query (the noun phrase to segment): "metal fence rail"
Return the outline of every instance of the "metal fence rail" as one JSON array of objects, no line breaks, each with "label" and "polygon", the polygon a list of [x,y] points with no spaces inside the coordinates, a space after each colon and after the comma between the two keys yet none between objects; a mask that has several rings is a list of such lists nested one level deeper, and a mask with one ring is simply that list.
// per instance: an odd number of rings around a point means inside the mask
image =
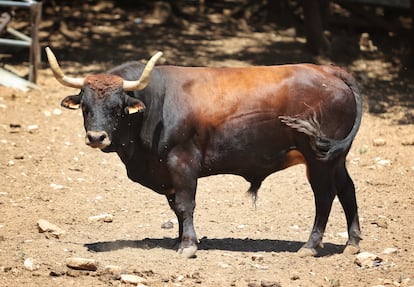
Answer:
[{"label": "metal fence rail", "polygon": [[28,36],[18,31],[8,27],[5,29],[8,33],[13,35],[13,36],[18,39],[0,38],[0,45],[19,47],[28,47],[30,51],[29,54],[29,81],[35,83],[36,83],[37,79],[37,74],[38,68],[40,61],[40,49],[38,31],[39,33],[39,27],[41,20],[42,7],[42,3],[36,1],[26,0],[24,1],[0,1],[0,7],[26,8],[30,10],[30,18],[29,20],[31,29],[30,36]]}]

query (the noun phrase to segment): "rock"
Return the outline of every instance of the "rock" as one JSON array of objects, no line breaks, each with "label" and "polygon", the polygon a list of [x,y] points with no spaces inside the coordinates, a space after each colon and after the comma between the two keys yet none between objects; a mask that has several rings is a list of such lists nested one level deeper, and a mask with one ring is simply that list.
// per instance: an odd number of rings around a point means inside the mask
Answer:
[{"label": "rock", "polygon": [[24,264],[24,268],[30,271],[35,271],[39,269],[40,268],[40,264],[37,264],[35,260],[31,258],[27,258],[26,260],[25,258]]},{"label": "rock", "polygon": [[64,186],[59,184],[51,183],[50,186],[52,188],[55,190],[58,190],[66,188]]},{"label": "rock", "polygon": [[377,147],[381,146],[385,146],[386,144],[386,140],[383,138],[378,138],[373,140],[373,145]]},{"label": "rock", "polygon": [[54,236],[54,237],[59,238],[65,233],[65,231],[59,227],[43,219],[39,219],[38,223],[37,223],[40,234],[45,232],[49,233]]},{"label": "rock", "polygon": [[376,225],[381,228],[387,229],[388,227],[387,218],[384,216],[378,216],[378,218],[374,219],[371,223]]},{"label": "rock", "polygon": [[52,270],[51,272],[50,270],[49,276],[53,277],[57,277],[64,276],[66,272],[62,270]]},{"label": "rock", "polygon": [[398,249],[393,247],[388,248],[384,249],[382,253],[385,254],[394,254],[398,252]]},{"label": "rock", "polygon": [[174,226],[173,221],[172,223],[169,219],[168,221],[165,221],[161,226],[162,229],[172,229]]},{"label": "rock", "polygon": [[27,128],[28,132],[31,133],[32,133],[39,129],[39,126],[35,124],[31,124],[33,125],[28,125]]},{"label": "rock", "polygon": [[53,114],[58,116],[62,114],[62,110],[60,108],[56,108],[53,110]]},{"label": "rock", "polygon": [[354,255],[359,253],[360,251],[360,250],[359,246],[355,246],[355,245],[348,244],[347,246],[346,244],[345,250],[344,248],[343,254],[348,255]]},{"label": "rock", "polygon": [[273,281],[268,281],[262,280],[260,286],[263,287],[281,287],[281,284],[277,282]]},{"label": "rock", "polygon": [[136,285],[140,284],[144,284],[148,281],[146,279],[137,275],[125,274],[121,274],[121,282],[124,283],[132,284]]},{"label": "rock", "polygon": [[97,216],[92,216],[88,218],[88,221],[93,222],[95,222],[100,221],[109,223],[113,221],[113,216],[112,214],[104,213],[106,214],[95,215]]},{"label": "rock", "polygon": [[122,268],[120,266],[112,265],[108,265],[104,267],[105,272],[112,274],[120,274],[122,272]]},{"label": "rock", "polygon": [[405,146],[414,145],[414,139],[406,139],[402,141],[401,144]]},{"label": "rock", "polygon": [[356,257],[355,262],[358,266],[366,268],[376,267],[380,265],[383,260],[375,254],[367,252],[360,252]]},{"label": "rock", "polygon": [[383,159],[379,157],[377,157],[376,159],[375,157],[376,164],[380,166],[391,166],[392,162],[391,160],[387,159]]},{"label": "rock", "polygon": [[73,258],[67,258],[66,261],[66,265],[70,268],[74,269],[79,270],[96,271],[98,267],[98,263],[96,260],[92,259],[75,257],[71,257]]},{"label": "rock", "polygon": [[364,145],[360,147],[359,150],[359,154],[362,154],[360,155],[365,154],[368,150],[368,145]]}]

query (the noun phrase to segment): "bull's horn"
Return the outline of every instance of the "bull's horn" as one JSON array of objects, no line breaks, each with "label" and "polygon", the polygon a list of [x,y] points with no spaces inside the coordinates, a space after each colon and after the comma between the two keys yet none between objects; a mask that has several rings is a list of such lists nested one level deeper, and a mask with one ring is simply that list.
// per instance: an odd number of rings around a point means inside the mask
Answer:
[{"label": "bull's horn", "polygon": [[159,51],[153,56],[151,58],[146,65],[143,71],[139,80],[135,81],[130,81],[124,80],[123,83],[123,87],[124,91],[132,91],[141,90],[145,88],[148,85],[150,78],[151,73],[154,67],[157,60],[161,57],[163,53]]},{"label": "bull's horn", "polygon": [[65,76],[63,72],[60,68],[56,58],[55,56],[49,47],[46,47],[46,52],[49,63],[55,77],[62,85],[70,87],[75,88],[81,89],[84,85],[84,78],[74,78]]}]

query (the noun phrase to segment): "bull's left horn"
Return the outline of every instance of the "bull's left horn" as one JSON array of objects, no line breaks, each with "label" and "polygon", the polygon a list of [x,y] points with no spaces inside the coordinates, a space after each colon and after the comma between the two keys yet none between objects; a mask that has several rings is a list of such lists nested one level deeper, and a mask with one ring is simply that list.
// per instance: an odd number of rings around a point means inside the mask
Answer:
[{"label": "bull's left horn", "polygon": [[84,85],[84,78],[74,78],[65,76],[63,72],[60,68],[56,58],[55,56],[49,47],[45,48],[49,63],[55,77],[62,85],[70,87],[75,88],[81,89]]},{"label": "bull's left horn", "polygon": [[151,73],[154,67],[157,60],[161,57],[163,53],[159,51],[153,56],[151,58],[146,65],[143,71],[139,80],[135,81],[130,81],[124,80],[123,83],[123,87],[124,91],[132,91],[141,90],[145,88],[148,85],[150,78]]}]

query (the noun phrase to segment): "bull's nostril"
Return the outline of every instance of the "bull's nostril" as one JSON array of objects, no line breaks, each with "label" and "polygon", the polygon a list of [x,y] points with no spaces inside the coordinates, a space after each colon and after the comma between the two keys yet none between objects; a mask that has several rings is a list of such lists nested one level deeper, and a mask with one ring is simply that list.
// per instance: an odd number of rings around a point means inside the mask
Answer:
[{"label": "bull's nostril", "polygon": [[108,136],[106,132],[94,131],[88,131],[86,136],[87,140],[87,144],[90,145],[102,144],[106,142],[108,138]]}]

